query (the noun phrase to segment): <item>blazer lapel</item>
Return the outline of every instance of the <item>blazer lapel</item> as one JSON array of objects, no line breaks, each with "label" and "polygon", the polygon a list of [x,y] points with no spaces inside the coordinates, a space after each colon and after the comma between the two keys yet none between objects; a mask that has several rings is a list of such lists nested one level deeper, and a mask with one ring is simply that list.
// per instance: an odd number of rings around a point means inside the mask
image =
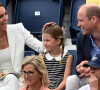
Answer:
[{"label": "blazer lapel", "polygon": [[86,58],[89,60],[91,59],[91,52],[90,54],[91,50],[91,44],[90,35],[88,35],[85,39],[84,44],[83,45]]},{"label": "blazer lapel", "polygon": [[[14,60],[15,54],[15,35],[12,31],[10,27],[9,28],[7,30],[8,41],[9,43],[10,50],[12,65]],[[10,28],[10,31],[9,29]]]}]

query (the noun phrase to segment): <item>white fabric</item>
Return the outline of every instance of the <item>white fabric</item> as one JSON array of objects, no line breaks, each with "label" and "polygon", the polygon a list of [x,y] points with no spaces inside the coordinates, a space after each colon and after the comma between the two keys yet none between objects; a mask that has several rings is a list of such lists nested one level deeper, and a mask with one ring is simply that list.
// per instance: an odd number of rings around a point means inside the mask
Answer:
[{"label": "white fabric", "polygon": [[[47,60],[51,60],[55,58],[54,57],[50,55],[49,51],[48,54],[47,52],[45,56]],[[56,62],[57,61],[60,61],[61,57],[61,53],[59,56],[55,57]],[[68,51],[65,49],[64,50],[63,58],[65,56]],[[43,51],[46,52],[46,49]]]},{"label": "white fabric", "polygon": [[9,74],[2,80],[0,80],[0,90],[18,90],[19,88],[19,84],[17,79],[16,76],[13,75],[13,74]]},{"label": "white fabric", "polygon": [[24,58],[24,48],[25,44],[29,46],[31,48],[39,52],[42,52],[44,47],[43,46],[42,42],[37,39],[30,34],[30,32],[25,29],[22,23],[17,23],[19,24],[15,24],[11,25],[13,24],[7,26],[7,33],[9,45],[10,48],[11,60],[13,67],[16,72],[19,72],[21,67],[22,62]]},{"label": "white fabric", "polygon": [[88,84],[88,79],[85,80],[81,79],[76,75],[71,75],[70,77],[69,75],[66,81],[66,89],[64,90],[77,90],[81,87],[87,84]]},{"label": "white fabric", "polygon": [[[6,64],[4,63],[9,61],[10,63],[11,60],[10,56],[10,52],[9,47],[8,48],[2,49],[0,51],[0,64],[1,64],[3,64],[1,63]],[[1,65],[0,66],[0,68],[2,68]]]},{"label": "white fabric", "polygon": [[84,86],[83,86],[79,89],[77,90],[91,90],[89,84],[88,84]]},{"label": "white fabric", "polygon": [[7,74],[13,72],[14,72],[14,70],[12,66],[11,60],[9,47],[1,50],[0,51],[0,73],[2,73],[2,72]]},{"label": "white fabric", "polygon": [[[5,57],[1,57],[4,59],[5,58],[5,65],[7,61],[6,59],[9,58],[8,61],[9,62],[11,63],[8,65],[8,62],[7,65],[8,67],[10,64],[11,66],[11,68],[10,69],[14,69],[15,72],[20,72],[22,62],[24,58],[24,52],[25,44],[27,45],[34,50],[36,50],[38,52],[42,52],[44,47],[43,46],[42,42],[37,39],[31,35],[29,31],[26,30],[22,24],[23,23],[17,23],[19,24],[7,25],[7,33],[9,46],[9,50],[8,51],[6,50],[4,54],[1,54],[2,55],[7,54],[9,55],[5,55]],[[0,90],[18,90],[19,86],[19,83],[17,77],[12,74],[8,74],[3,80],[0,80]],[[7,70],[9,69],[4,68],[6,70],[3,70],[3,72],[9,73],[7,72],[13,72],[13,70]],[[2,63],[4,62],[2,61],[1,61]],[[1,71],[2,73],[2,69]],[[11,59],[11,62],[10,61]]]}]

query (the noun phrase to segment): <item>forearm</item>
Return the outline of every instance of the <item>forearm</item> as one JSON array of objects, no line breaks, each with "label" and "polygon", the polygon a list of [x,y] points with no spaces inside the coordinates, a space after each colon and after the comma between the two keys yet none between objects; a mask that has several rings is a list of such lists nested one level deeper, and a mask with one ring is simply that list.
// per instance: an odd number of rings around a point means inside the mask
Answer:
[{"label": "forearm", "polygon": [[64,83],[67,81],[63,80],[56,89],[53,90],[64,90],[66,84]]}]

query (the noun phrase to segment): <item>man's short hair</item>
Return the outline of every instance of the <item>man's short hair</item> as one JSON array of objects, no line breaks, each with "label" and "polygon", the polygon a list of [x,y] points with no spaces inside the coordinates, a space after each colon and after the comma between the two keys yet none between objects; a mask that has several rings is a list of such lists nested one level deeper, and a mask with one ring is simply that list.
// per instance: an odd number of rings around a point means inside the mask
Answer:
[{"label": "man's short hair", "polygon": [[96,16],[99,20],[100,22],[100,8],[97,6],[92,6],[86,9],[86,15],[89,20],[91,20],[92,16]]}]

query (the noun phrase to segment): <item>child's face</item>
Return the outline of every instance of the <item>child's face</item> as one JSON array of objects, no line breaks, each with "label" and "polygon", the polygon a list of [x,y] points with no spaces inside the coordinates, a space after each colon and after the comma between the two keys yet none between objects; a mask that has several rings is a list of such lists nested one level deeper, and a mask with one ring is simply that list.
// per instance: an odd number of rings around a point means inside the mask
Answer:
[{"label": "child's face", "polygon": [[43,33],[43,43],[45,48],[49,51],[55,50],[58,45],[60,47],[58,40],[54,40],[56,39],[54,38],[50,35],[45,33]]}]

